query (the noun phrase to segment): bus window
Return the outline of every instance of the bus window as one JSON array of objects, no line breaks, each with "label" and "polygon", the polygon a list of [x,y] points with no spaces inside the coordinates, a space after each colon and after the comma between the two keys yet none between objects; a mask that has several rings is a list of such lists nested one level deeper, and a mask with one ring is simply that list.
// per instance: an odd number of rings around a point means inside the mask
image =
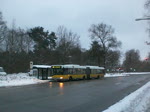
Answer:
[{"label": "bus window", "polygon": [[81,69],[81,73],[84,74],[85,74],[85,69]]},{"label": "bus window", "polygon": [[79,74],[80,71],[79,68],[74,68],[73,70],[73,74]]},{"label": "bus window", "polygon": [[64,75],[67,75],[69,73],[69,69],[67,68],[63,68]]},{"label": "bus window", "polygon": [[74,72],[72,68],[68,68],[68,74],[73,74],[73,72]]},{"label": "bus window", "polygon": [[77,74],[81,74],[81,69],[79,67],[77,70]]},{"label": "bus window", "polygon": [[97,70],[97,74],[100,74],[101,72],[98,68]]},{"label": "bus window", "polygon": [[75,69],[73,67],[72,72],[72,74],[75,74]]}]

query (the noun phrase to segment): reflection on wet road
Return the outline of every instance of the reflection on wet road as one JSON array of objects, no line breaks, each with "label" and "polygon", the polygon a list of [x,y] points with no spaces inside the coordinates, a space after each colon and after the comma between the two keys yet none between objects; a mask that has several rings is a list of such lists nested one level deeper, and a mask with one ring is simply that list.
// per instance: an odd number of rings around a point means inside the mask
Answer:
[{"label": "reflection on wet road", "polygon": [[64,84],[65,83],[59,83],[60,90],[63,90]]},{"label": "reflection on wet road", "polygon": [[99,111],[99,112],[105,109],[113,104],[117,102],[146,83],[146,82],[150,81],[150,75],[132,75],[134,76],[122,77],[117,77],[100,79],[79,81],[63,82],[50,82],[43,84],[32,85],[17,87],[0,88],[0,112],[95,112]]},{"label": "reflection on wet road", "polygon": [[49,85],[51,89],[52,87],[53,82],[50,82]]},{"label": "reflection on wet road", "polygon": [[60,95],[61,95],[65,94],[63,92],[64,87],[64,83],[59,83]]}]

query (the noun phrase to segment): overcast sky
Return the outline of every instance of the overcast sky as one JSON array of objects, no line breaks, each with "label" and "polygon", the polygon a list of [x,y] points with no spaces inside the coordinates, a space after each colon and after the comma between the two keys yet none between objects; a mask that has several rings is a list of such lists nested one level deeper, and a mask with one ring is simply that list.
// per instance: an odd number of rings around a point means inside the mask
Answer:
[{"label": "overcast sky", "polygon": [[143,17],[146,11],[144,8],[144,4],[145,0],[0,0],[0,10],[3,14],[4,20],[6,20],[8,25],[10,26],[11,25],[13,20],[15,20],[18,27],[25,28],[31,28],[37,26],[41,26],[50,31],[55,31],[59,27],[57,26],[63,25],[74,32],[80,35],[81,44],[82,48],[84,48],[88,49],[90,46],[90,40],[88,30],[91,25],[91,24],[95,24],[103,22],[109,25],[112,25],[113,28],[115,28],[115,36],[122,42],[122,46],[121,50],[124,52],[131,49],[137,49],[139,50],[141,54],[141,58],[142,58],[146,57],[149,51],[150,46],[147,46],[145,43],[146,40],[148,40],[148,35],[146,31],[147,25],[147,21],[135,21],[136,18]]}]

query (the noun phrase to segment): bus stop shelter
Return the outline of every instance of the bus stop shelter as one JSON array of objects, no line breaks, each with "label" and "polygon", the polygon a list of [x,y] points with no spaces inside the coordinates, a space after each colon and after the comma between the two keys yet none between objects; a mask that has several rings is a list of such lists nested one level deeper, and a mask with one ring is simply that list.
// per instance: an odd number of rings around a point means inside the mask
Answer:
[{"label": "bus stop shelter", "polygon": [[36,75],[38,79],[47,80],[48,78],[49,75],[50,77],[51,67],[52,66],[46,65],[33,65],[33,69],[32,67],[33,71],[33,74],[35,77]]}]

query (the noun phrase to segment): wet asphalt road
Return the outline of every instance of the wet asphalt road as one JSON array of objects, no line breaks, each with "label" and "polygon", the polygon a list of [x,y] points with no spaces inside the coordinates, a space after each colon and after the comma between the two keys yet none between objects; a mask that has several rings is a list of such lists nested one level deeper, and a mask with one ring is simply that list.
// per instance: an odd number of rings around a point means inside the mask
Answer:
[{"label": "wet asphalt road", "polygon": [[100,112],[106,109],[110,106],[122,99],[126,96],[140,87],[149,81],[150,81],[150,74],[146,74],[148,75],[134,75],[126,77],[118,77],[110,78],[98,79],[81,81],[63,82],[48,82],[48,83],[32,85],[16,87],[12,87],[0,88],[0,112]]}]

